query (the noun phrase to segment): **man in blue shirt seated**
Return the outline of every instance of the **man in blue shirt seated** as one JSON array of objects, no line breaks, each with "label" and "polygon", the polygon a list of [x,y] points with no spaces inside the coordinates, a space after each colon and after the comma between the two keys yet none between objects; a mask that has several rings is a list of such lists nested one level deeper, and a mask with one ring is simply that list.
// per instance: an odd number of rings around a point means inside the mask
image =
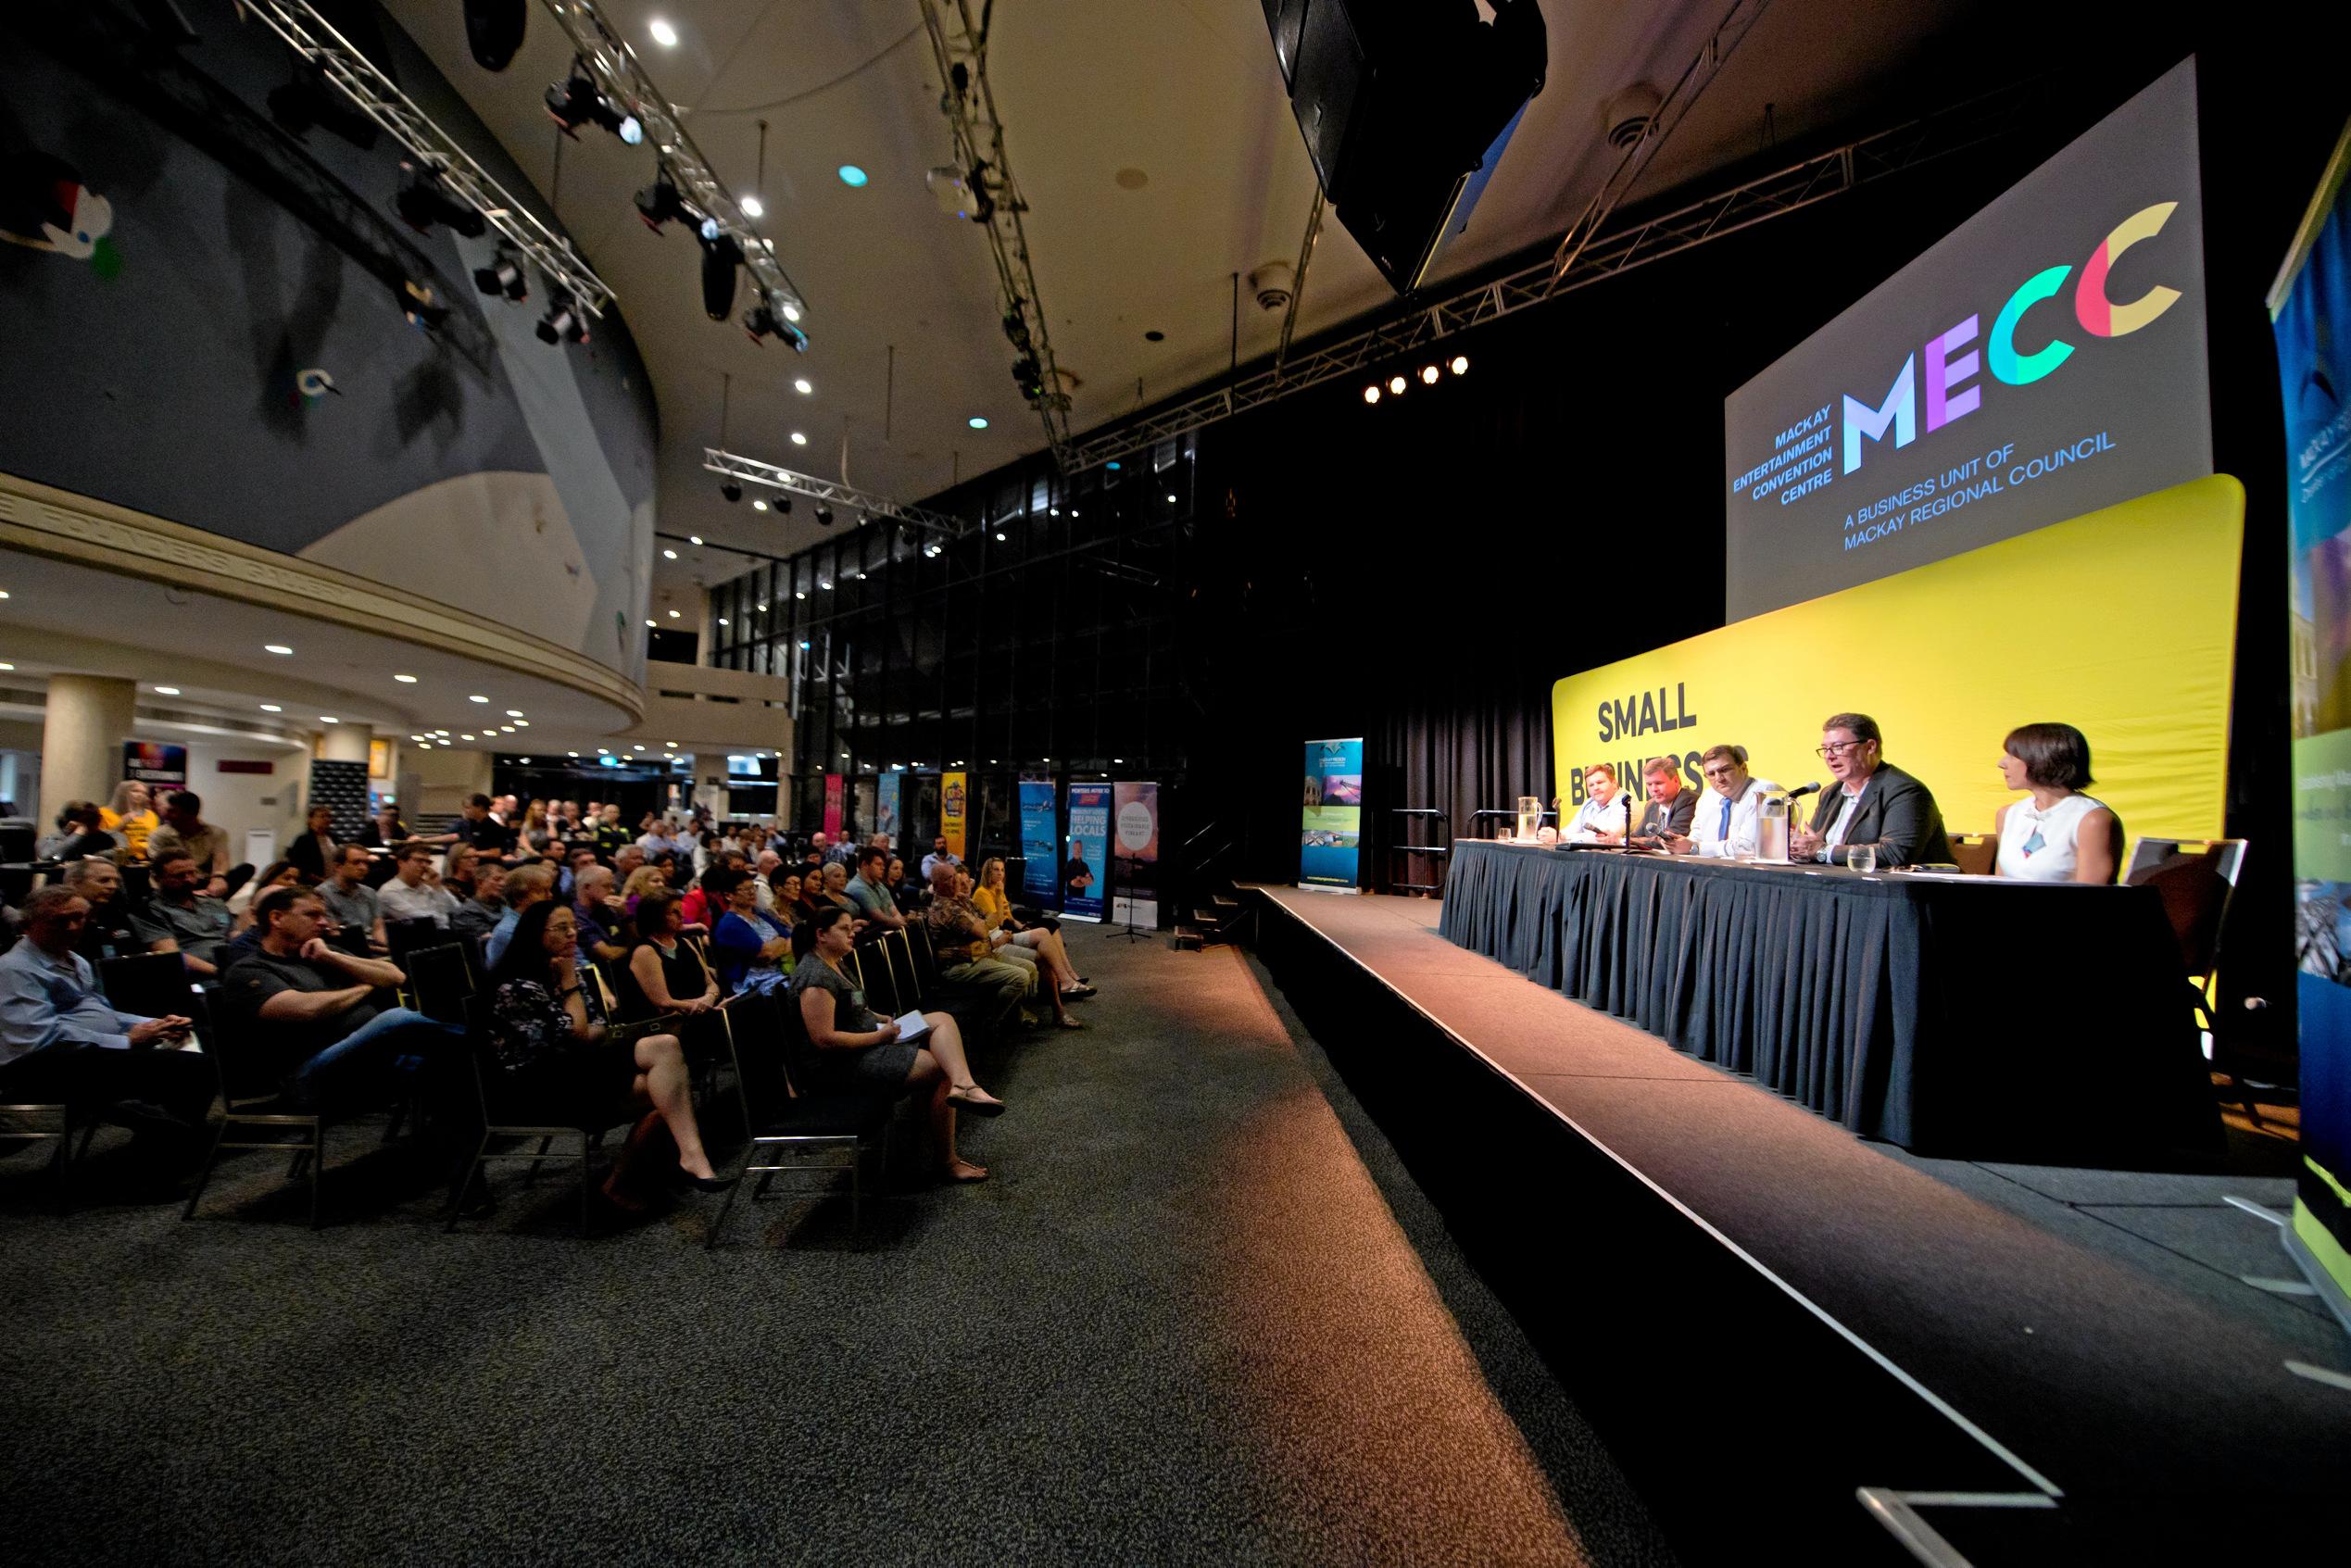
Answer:
[{"label": "man in blue shirt seated", "polygon": [[948,838],[942,834],[935,837],[933,851],[921,861],[921,874],[926,884],[932,880],[936,867],[941,864],[961,868],[962,861],[950,852]]},{"label": "man in blue shirt seated", "polygon": [[899,928],[907,923],[886,882],[886,875],[888,857],[886,849],[870,847],[860,851],[856,875],[847,884],[845,894],[857,907],[865,919],[884,927]]},{"label": "man in blue shirt seated", "polygon": [[158,1159],[178,1162],[193,1154],[207,1120],[218,1080],[214,1066],[203,1055],[181,1048],[189,1038],[191,1020],[180,1015],[150,1018],[117,1011],[98,994],[91,964],[76,952],[89,911],[88,902],[69,887],[52,884],[34,893],[25,905],[23,939],[0,958],[0,1102],[67,1103],[80,1118],[93,1117],[130,1128]]},{"label": "man in blue shirt seated", "polygon": [[395,964],[335,949],[323,940],[326,914],[315,890],[295,886],[271,888],[254,901],[254,927],[263,933],[258,949],[230,964],[220,990],[225,1027],[239,1028],[273,1058],[292,1102],[306,1109],[343,1110],[390,1096],[396,1063],[403,1057],[445,1055],[463,1031],[406,1008],[380,1009],[375,993],[403,984],[406,975]]},{"label": "man in blue shirt seated", "polygon": [[504,878],[504,912],[488,933],[484,950],[485,968],[495,968],[502,958],[522,913],[534,904],[549,900],[554,895],[555,873],[546,866],[534,864],[522,867]]}]

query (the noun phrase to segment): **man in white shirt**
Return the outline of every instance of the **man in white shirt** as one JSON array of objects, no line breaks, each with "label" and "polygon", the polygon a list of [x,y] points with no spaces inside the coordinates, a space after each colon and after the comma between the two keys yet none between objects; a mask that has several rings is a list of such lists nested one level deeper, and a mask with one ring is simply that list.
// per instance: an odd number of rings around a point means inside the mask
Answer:
[{"label": "man in white shirt", "polygon": [[1561,838],[1568,842],[1622,844],[1632,820],[1629,797],[1621,794],[1611,764],[1594,764],[1585,774],[1586,799],[1562,830]]},{"label": "man in white shirt", "polygon": [[1747,770],[1748,750],[1737,745],[1716,745],[1701,756],[1701,769],[1709,787],[1698,803],[1688,836],[1668,836],[1665,843],[1675,853],[1724,859],[1754,854],[1759,847],[1758,809],[1764,798],[1780,793],[1777,784],[1753,777]]},{"label": "man in white shirt", "polygon": [[377,897],[382,916],[387,922],[426,917],[446,931],[459,907],[456,897],[440,885],[433,868],[434,851],[430,844],[411,839],[398,850],[397,874],[378,890]]}]

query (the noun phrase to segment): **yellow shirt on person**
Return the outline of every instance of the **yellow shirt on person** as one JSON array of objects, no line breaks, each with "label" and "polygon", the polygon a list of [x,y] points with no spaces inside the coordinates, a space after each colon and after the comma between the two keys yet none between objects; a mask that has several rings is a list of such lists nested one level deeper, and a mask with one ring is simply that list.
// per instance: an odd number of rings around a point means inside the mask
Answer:
[{"label": "yellow shirt on person", "polygon": [[148,835],[159,823],[159,818],[151,809],[125,816],[103,806],[100,812],[102,825],[107,830],[121,834],[132,857],[141,859],[146,859]]},{"label": "yellow shirt on person", "polygon": [[975,888],[970,900],[991,931],[1005,925],[1013,919],[1007,897],[999,890],[982,886]]}]

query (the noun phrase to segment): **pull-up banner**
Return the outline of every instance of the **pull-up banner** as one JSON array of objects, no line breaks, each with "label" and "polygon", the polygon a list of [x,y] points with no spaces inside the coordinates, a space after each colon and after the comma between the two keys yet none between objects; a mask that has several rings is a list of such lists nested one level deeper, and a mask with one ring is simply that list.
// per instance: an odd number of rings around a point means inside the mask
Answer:
[{"label": "pull-up banner", "polygon": [[1158,922],[1159,830],[1158,785],[1154,781],[1113,784],[1115,865],[1113,920],[1144,928],[1156,928]]},{"label": "pull-up banner", "polygon": [[2194,60],[2183,61],[1726,400],[1727,615],[1733,621],[1918,566],[2212,473]]},{"label": "pull-up banner", "polygon": [[1309,741],[1305,746],[1305,771],[1299,886],[1334,891],[1357,892],[1360,826],[1363,802],[1364,741],[1359,738]]},{"label": "pull-up banner", "polygon": [[1113,791],[1110,784],[1073,784],[1067,788],[1069,837],[1062,872],[1064,913],[1071,918],[1100,922],[1103,917]]},{"label": "pull-up banner", "polygon": [[2346,1328],[2351,1330],[2351,128],[2346,128],[2269,302],[2279,356],[2287,440],[2293,604],[2291,721],[2294,787],[2302,1166],[2286,1248]]},{"label": "pull-up banner", "polygon": [[967,773],[961,771],[949,771],[943,775],[941,800],[941,833],[948,840],[949,852],[960,860],[968,859],[967,836]]},{"label": "pull-up banner", "polygon": [[1043,909],[1061,908],[1056,825],[1056,790],[1051,778],[1022,778],[1017,784],[1021,850],[1024,858],[1024,890],[1028,903]]},{"label": "pull-up banner", "polygon": [[822,828],[828,837],[836,840],[841,833],[845,802],[845,776],[837,773],[828,773],[823,776],[823,796]]},{"label": "pull-up banner", "polygon": [[901,801],[902,775],[894,770],[880,775],[877,784],[877,801],[875,831],[887,835],[894,851],[898,848],[901,825],[899,818]]}]

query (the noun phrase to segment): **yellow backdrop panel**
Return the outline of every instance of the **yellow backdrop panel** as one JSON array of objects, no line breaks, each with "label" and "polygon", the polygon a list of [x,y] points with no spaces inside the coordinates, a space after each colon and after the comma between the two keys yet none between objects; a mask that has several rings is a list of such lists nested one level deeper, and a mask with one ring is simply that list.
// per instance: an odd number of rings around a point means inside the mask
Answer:
[{"label": "yellow backdrop panel", "polygon": [[1987,832],[2010,795],[1994,771],[2004,735],[2020,722],[2059,721],[2081,727],[2091,742],[2098,795],[2119,813],[2131,836],[2212,837],[2221,833],[2232,663],[2244,516],[2243,487],[2216,475],[1750,620],[1557,682],[1552,696],[1558,777],[1570,805],[1582,797],[1581,773],[1595,761],[1616,763],[1621,778],[1644,757],[1674,755],[1694,782],[1696,755],[1717,742],[1746,745],[1754,772],[1788,787],[1828,776],[1815,752],[1823,719],[1842,709],[1867,712],[1881,724],[1888,759],[1924,780],[1936,795],[1950,832]]}]

